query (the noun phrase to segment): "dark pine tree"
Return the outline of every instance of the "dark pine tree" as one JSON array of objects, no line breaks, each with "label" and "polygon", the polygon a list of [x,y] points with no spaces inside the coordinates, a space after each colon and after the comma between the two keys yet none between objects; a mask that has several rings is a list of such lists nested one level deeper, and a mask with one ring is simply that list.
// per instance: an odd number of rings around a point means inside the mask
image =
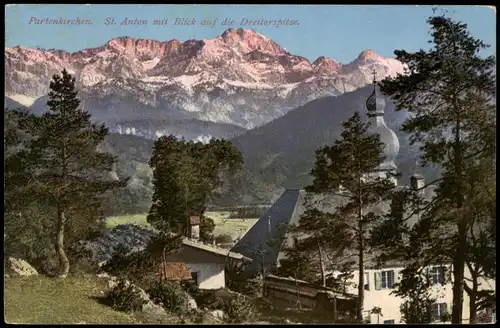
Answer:
[{"label": "dark pine tree", "polygon": [[[468,184],[468,167],[475,165],[487,158],[494,163],[495,150],[496,112],[495,97],[496,81],[494,56],[482,57],[479,52],[488,46],[470,35],[466,24],[454,21],[444,16],[435,16],[428,19],[432,32],[431,49],[427,51],[422,50],[412,53],[402,50],[395,50],[396,58],[407,66],[405,74],[382,81],[381,90],[394,100],[398,110],[408,110],[414,115],[403,124],[403,131],[410,133],[412,143],[417,142],[421,144],[421,156],[424,165],[431,163],[441,167],[443,173],[436,192],[436,196],[430,209],[434,216],[428,220],[439,220],[453,226],[447,231],[457,231],[452,235],[447,234],[446,239],[454,241],[454,245],[447,244],[453,251],[453,291],[452,324],[462,324],[464,280],[464,271],[468,255],[468,244],[467,235],[474,221],[467,210],[469,199],[474,198],[474,190]],[[442,224],[430,223],[428,224],[442,230]],[[445,250],[436,248],[437,254]]]},{"label": "dark pine tree", "polygon": [[[369,133],[369,123],[362,123],[360,115],[357,111],[350,119],[343,123],[343,131],[339,139],[331,146],[326,146],[316,151],[316,163],[310,174],[314,177],[313,184],[305,189],[313,194],[339,194],[340,188],[344,189],[339,196],[346,200],[332,212],[322,213],[321,207],[315,206],[315,210],[307,212],[302,219],[306,223],[311,221],[311,215],[322,219],[317,221],[314,234],[303,224],[303,233],[315,239],[315,243],[310,243],[317,251],[319,243],[324,243],[325,248],[334,250],[339,253],[350,252],[356,254],[359,276],[358,286],[357,315],[358,321],[362,321],[362,317],[364,297],[364,277],[365,255],[368,249],[369,227],[380,218],[370,208],[379,202],[387,199],[393,190],[394,186],[389,177],[376,177],[367,178],[369,174],[374,172],[384,160],[383,155],[384,145],[380,140],[380,135]],[[310,204],[321,204],[321,199]]]},{"label": "dark pine tree", "polygon": [[75,78],[64,69],[61,75],[54,75],[50,83],[50,91],[47,104],[50,110],[41,117],[33,117],[29,125],[29,132],[35,137],[28,141],[22,156],[31,164],[33,174],[29,183],[26,187],[39,199],[56,209],[55,248],[61,267],[60,277],[66,277],[71,266],[65,251],[65,229],[69,227],[74,229],[78,217],[74,212],[81,212],[82,208],[97,208],[100,201],[99,196],[109,189],[126,186],[127,180],[113,181],[108,176],[115,162],[115,158],[108,154],[99,152],[97,148],[109,131],[105,126],[92,123],[90,114],[80,109],[75,86]]},{"label": "dark pine tree", "polygon": [[223,185],[224,179],[235,173],[242,166],[242,155],[226,140],[212,139],[207,145],[199,142],[180,140],[173,136],[165,136],[156,140],[150,164],[153,171],[153,183],[154,187],[153,202],[148,215],[148,221],[160,229],[182,235],[187,235],[189,230],[189,216],[199,216],[201,220],[200,235],[205,239],[210,239],[214,226],[213,221],[204,215],[209,202],[213,199]]}]

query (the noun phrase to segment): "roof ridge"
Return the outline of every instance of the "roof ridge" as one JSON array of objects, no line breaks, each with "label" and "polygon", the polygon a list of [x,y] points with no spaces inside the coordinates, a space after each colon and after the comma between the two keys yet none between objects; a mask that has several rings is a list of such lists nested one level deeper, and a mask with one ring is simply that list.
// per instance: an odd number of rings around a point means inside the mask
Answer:
[{"label": "roof ridge", "polygon": [[231,249],[227,250],[228,249],[218,247],[213,245],[214,244],[206,244],[197,240],[195,240],[185,237],[182,240],[184,245],[196,247],[203,250],[215,253],[219,255],[227,256],[240,259],[247,260],[245,259],[251,260],[253,259],[251,259],[243,255],[243,254],[231,251]]}]

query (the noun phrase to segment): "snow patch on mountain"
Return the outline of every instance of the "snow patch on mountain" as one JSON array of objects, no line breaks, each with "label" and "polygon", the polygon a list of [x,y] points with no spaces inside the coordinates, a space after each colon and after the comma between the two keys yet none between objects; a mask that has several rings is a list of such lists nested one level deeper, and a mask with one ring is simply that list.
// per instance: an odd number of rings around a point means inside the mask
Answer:
[{"label": "snow patch on mountain", "polygon": [[[248,129],[265,124],[281,116],[290,110],[318,98],[338,95],[345,91],[351,91],[371,83],[374,69],[378,80],[404,72],[402,64],[395,59],[382,57],[371,50],[364,51],[353,61],[345,65],[335,62],[332,58],[321,57],[312,63],[306,58],[293,55],[270,39],[250,29],[229,29],[221,35],[211,40],[189,40],[185,42],[174,40],[163,42],[125,37],[114,38],[102,46],[69,53],[62,50],[51,50],[17,47],[5,49],[5,91],[23,103],[40,106],[41,101],[34,100],[47,94],[51,76],[65,68],[75,76],[83,107],[99,120],[112,124],[118,124],[133,120],[193,119],[240,126]],[[147,133],[154,136],[157,128]],[[217,134],[201,133],[205,136]]]},{"label": "snow patch on mountain", "polygon": [[32,97],[20,94],[16,94],[6,93],[6,96],[10,98],[20,104],[24,106],[29,107],[36,101],[37,97]]},{"label": "snow patch on mountain", "polygon": [[271,89],[274,87],[272,86],[264,83],[254,82],[246,82],[231,80],[224,80],[224,82],[231,86],[240,87],[248,89]]},{"label": "snow patch on mountain", "polygon": [[189,134],[188,130],[181,133],[172,133],[168,130],[146,131],[139,130],[134,127],[124,127],[117,125],[112,128],[110,132],[114,133],[144,137],[148,139],[156,139],[162,136],[174,135],[176,138],[180,139],[191,140],[197,142],[207,143],[214,137],[211,135],[205,135]]},{"label": "snow patch on mountain", "polygon": [[153,68],[157,65],[160,60],[160,58],[155,58],[153,59],[148,61],[142,62],[142,65],[145,70],[148,70]]},{"label": "snow patch on mountain", "polygon": [[200,82],[202,74],[198,74],[194,75],[184,75],[174,78],[174,82],[175,81],[187,87],[188,86],[192,86]]}]

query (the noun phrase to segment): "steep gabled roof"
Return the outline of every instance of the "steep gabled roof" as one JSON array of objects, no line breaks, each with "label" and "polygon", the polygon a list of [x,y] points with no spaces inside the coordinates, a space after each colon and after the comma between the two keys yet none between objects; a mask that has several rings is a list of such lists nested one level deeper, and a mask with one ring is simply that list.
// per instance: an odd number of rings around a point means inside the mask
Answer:
[{"label": "steep gabled roof", "polygon": [[260,271],[263,263],[265,269],[268,269],[276,263],[278,256],[280,247],[270,247],[268,241],[272,240],[280,244],[283,240],[285,232],[280,226],[289,224],[295,212],[297,203],[300,196],[300,189],[289,189],[284,191],[278,199],[259,219],[235,246],[233,246],[232,251],[240,253],[254,260],[252,264],[247,267],[248,272],[254,273]]}]

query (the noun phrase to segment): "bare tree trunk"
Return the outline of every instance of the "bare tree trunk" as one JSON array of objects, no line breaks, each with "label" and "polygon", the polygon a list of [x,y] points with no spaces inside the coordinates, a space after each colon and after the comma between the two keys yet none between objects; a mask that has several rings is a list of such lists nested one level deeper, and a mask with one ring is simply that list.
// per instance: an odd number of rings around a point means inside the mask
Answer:
[{"label": "bare tree trunk", "polygon": [[318,251],[320,266],[320,270],[322,282],[322,287],[326,288],[326,279],[325,270],[325,266],[323,258],[323,255],[320,243],[318,237],[317,239]]},{"label": "bare tree trunk", "polygon": [[470,302],[469,306],[470,310],[469,324],[475,324],[477,320],[477,300],[476,293],[474,290],[470,295]]},{"label": "bare tree trunk", "polygon": [[[186,223],[183,233],[184,236],[190,238],[190,216],[189,213],[186,217]],[[184,209],[184,214],[187,214],[187,198],[188,192],[186,186],[183,191],[184,191],[184,205],[185,211]],[[201,226],[200,229],[201,231]],[[201,218],[200,219],[201,221]],[[200,223],[201,225],[201,222]]]},{"label": "bare tree trunk", "polygon": [[453,324],[462,324],[463,304],[464,278],[465,262],[465,258],[467,250],[467,240],[466,236],[467,232],[467,223],[462,212],[463,203],[462,186],[462,167],[463,163],[462,156],[462,149],[460,141],[460,128],[461,120],[459,115],[460,113],[460,108],[455,104],[457,111],[457,118],[455,126],[454,147],[454,162],[456,195],[456,207],[458,218],[458,246],[455,253],[453,263],[454,276],[453,287],[453,293],[452,316],[451,320]]},{"label": "bare tree trunk", "polygon": [[263,280],[265,276],[265,270],[264,255],[265,254],[261,253],[261,272]]},{"label": "bare tree trunk", "polygon": [[58,256],[60,267],[61,265],[61,272],[59,275],[60,278],[66,278],[69,273],[70,265],[68,258],[64,250],[64,227],[66,220],[64,210],[59,209],[58,211],[57,232],[57,236],[55,245],[55,249]]},{"label": "bare tree trunk", "polygon": [[359,261],[358,266],[359,277],[358,278],[358,296],[356,310],[356,316],[358,321],[361,322],[363,318],[364,292],[364,244],[363,227],[362,218],[363,220],[362,211],[362,207],[363,205],[362,200],[361,179],[361,175],[358,178],[358,184],[359,188],[358,195],[358,216],[357,220],[358,238],[358,243],[359,248],[358,257]]},{"label": "bare tree trunk", "polygon": [[465,242],[462,237],[462,231],[466,230],[461,227],[464,224],[459,224],[459,243],[453,264],[454,270],[453,293],[452,318],[452,324],[462,324],[463,301],[464,279],[464,274],[465,262],[463,257],[464,247]]},{"label": "bare tree trunk", "polygon": [[166,244],[163,249],[162,255],[163,263],[163,278],[166,282],[167,280],[167,270],[166,253]]},{"label": "bare tree trunk", "polygon": [[333,300],[332,304],[333,302],[333,316],[334,322],[337,322],[338,318],[337,303],[337,298],[338,297],[334,296]]},{"label": "bare tree trunk", "polygon": [[477,320],[477,297],[478,287],[479,287],[477,282],[478,278],[477,275],[476,277],[472,271],[472,288],[470,287],[465,283],[464,285],[464,289],[467,293],[469,296],[469,324],[475,324]]},{"label": "bare tree trunk", "polygon": [[[362,314],[363,310],[364,296],[364,243],[363,238],[361,235],[359,238],[359,255],[358,253],[359,261],[359,267],[358,272],[359,270],[358,285],[358,290],[357,311],[357,318],[360,322],[364,319]],[[360,227],[361,229],[361,224]]]},{"label": "bare tree trunk", "polygon": [[300,297],[300,292],[297,276],[297,271],[296,269],[295,277],[296,293],[297,297],[297,301],[299,309],[302,310],[301,302]]}]

